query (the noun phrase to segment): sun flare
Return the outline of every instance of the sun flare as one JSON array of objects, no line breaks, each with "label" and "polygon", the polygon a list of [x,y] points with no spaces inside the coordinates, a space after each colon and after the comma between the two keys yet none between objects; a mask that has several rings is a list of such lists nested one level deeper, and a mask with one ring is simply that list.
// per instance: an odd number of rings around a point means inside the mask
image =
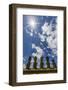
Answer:
[{"label": "sun flare", "polygon": [[36,21],[32,19],[31,18],[29,25],[30,23],[30,25],[33,30],[36,26]]}]

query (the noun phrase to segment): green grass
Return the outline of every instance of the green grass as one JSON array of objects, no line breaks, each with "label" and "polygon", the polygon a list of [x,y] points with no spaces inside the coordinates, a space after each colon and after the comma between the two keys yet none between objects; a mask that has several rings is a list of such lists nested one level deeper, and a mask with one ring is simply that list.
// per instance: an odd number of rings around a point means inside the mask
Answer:
[{"label": "green grass", "polygon": [[38,70],[56,70],[56,68],[44,68],[36,69],[32,68],[34,69],[26,69],[24,70],[28,71],[32,70],[30,71],[35,70],[33,71]]},{"label": "green grass", "polygon": [[43,68],[39,69],[27,69],[23,70],[23,74],[36,74],[49,73],[57,73],[57,68],[48,68],[42,69]]}]

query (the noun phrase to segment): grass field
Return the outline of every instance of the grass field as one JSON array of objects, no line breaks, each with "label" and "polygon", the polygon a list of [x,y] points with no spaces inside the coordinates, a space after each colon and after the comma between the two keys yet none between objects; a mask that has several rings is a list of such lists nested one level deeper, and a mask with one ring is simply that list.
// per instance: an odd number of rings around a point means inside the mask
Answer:
[{"label": "grass field", "polygon": [[57,68],[47,68],[43,69],[27,69],[23,70],[23,74],[40,74],[45,73],[43,74],[48,73],[57,73]]}]

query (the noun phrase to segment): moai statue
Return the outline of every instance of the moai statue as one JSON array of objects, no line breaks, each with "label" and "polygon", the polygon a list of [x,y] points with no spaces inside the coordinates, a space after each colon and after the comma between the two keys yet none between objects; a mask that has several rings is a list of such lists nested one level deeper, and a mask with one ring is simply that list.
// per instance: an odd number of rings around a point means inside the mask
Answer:
[{"label": "moai statue", "polygon": [[26,66],[26,69],[30,69],[30,68],[31,56],[29,56],[28,62]]},{"label": "moai statue", "polygon": [[40,68],[43,69],[44,68],[43,59],[43,55],[40,59]]},{"label": "moai statue", "polygon": [[34,61],[33,68],[36,69],[37,69],[37,57],[35,55],[34,59]]},{"label": "moai statue", "polygon": [[57,68],[56,64],[54,60],[54,58],[52,61],[54,69],[55,68]]},{"label": "moai statue", "polygon": [[47,68],[51,68],[50,67],[49,57],[47,55],[46,60]]}]

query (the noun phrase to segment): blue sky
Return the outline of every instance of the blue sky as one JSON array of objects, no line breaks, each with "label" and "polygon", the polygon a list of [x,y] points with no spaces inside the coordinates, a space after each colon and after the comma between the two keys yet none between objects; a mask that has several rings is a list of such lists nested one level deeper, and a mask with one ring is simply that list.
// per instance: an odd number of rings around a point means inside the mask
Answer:
[{"label": "blue sky", "polygon": [[44,58],[44,63],[45,61],[45,57],[48,56],[49,56],[50,61],[51,60],[54,59],[57,64],[57,32],[56,34],[57,30],[57,16],[43,16],[29,15],[23,15],[23,61],[25,65],[28,61],[29,56],[38,56],[36,57],[43,56]]}]

